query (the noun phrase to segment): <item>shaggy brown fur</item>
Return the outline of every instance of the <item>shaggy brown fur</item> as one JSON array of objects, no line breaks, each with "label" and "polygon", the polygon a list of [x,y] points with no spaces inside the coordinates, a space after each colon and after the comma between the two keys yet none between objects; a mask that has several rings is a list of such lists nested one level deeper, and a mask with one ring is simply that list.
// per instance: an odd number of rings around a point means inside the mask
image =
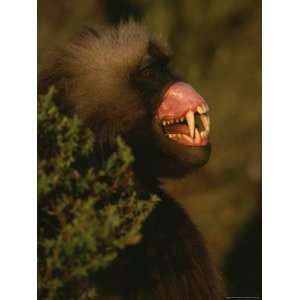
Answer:
[{"label": "shaggy brown fur", "polygon": [[145,196],[155,192],[162,200],[145,224],[143,231],[143,240],[138,245],[123,251],[116,261],[104,272],[100,272],[93,278],[99,290],[99,299],[132,300],[144,300],[148,299],[169,300],[217,300],[223,298],[220,279],[216,274],[208,256],[202,237],[190,219],[180,206],[160,189],[158,178],[162,176],[179,176],[191,169],[201,167],[209,158],[209,147],[186,147],[166,140],[154,117],[163,92],[168,86],[179,79],[168,63],[170,55],[168,45],[141,25],[132,21],[99,34],[91,30],[83,33],[61,51],[52,63],[40,73],[40,90],[51,84],[56,84],[60,91],[59,100],[68,111],[75,112],[90,125],[99,137],[99,141],[104,148],[110,148],[117,134],[121,134],[131,146],[136,158],[135,162],[136,180]]},{"label": "shaggy brown fur", "polygon": [[114,141],[116,136],[124,127],[127,131],[132,125],[133,121],[145,115],[145,109],[140,100],[140,96],[134,88],[128,82],[129,76],[142,62],[148,49],[149,39],[161,46],[159,50],[167,55],[169,51],[166,43],[158,37],[153,35],[143,26],[131,21],[122,26],[110,30],[106,30],[104,34],[99,34],[94,30],[86,29],[64,48],[50,58],[51,62],[42,67],[39,77],[40,84],[39,89],[45,88],[54,83],[59,90],[64,92],[64,104],[70,107],[91,125],[97,126],[101,122],[101,140],[104,144],[109,140]]}]

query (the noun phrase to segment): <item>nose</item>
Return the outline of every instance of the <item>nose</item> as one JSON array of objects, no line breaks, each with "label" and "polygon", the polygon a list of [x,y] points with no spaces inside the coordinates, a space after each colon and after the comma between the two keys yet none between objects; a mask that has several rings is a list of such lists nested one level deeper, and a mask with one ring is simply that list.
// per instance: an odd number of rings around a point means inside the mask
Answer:
[{"label": "nose", "polygon": [[208,105],[202,96],[198,92],[194,90],[192,86],[187,83],[183,82],[176,82],[169,87],[163,96],[163,99],[158,110],[158,116],[160,120],[172,119],[184,116],[189,111],[196,112],[198,107],[204,107],[208,110]]}]

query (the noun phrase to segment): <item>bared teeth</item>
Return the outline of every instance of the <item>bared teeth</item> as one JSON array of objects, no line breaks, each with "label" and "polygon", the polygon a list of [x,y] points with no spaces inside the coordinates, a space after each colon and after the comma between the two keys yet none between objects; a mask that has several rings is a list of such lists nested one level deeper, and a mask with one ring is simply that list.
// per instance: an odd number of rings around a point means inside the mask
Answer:
[{"label": "bared teeth", "polygon": [[195,137],[194,142],[198,144],[201,142],[201,137],[199,132],[197,128],[195,130]]},{"label": "bared teeth", "polygon": [[195,129],[195,135],[194,139],[189,136],[185,134],[167,134],[168,137],[172,140],[184,140],[190,144],[199,145],[206,139],[207,139],[209,134],[207,130],[199,132],[199,131],[196,127]]},{"label": "bared teeth", "polygon": [[171,139],[178,139],[182,137],[184,135],[182,134],[167,134],[167,136]]},{"label": "bared teeth", "polygon": [[181,117],[181,118],[169,120],[165,120],[161,121],[161,124],[164,126],[170,125],[178,123],[184,122],[185,118],[183,117]]},{"label": "bared teeth", "polygon": [[195,116],[193,111],[188,111],[185,116],[177,119],[167,120],[160,121],[163,126],[167,126],[178,123],[183,123],[186,121],[189,131],[189,135],[185,134],[178,133],[174,133],[166,134],[170,139],[174,140],[178,140],[183,139],[192,144],[199,145],[208,138],[210,129],[210,119],[207,113],[208,109],[209,111],[207,104],[204,103],[197,107],[197,111],[200,115],[200,118],[205,130],[200,132],[200,129],[195,126]]},{"label": "bared teeth", "polygon": [[197,107],[197,110],[200,115],[208,112],[209,110],[208,105],[205,103],[201,104],[203,105]]},{"label": "bared teeth", "polygon": [[199,106],[198,105],[197,110],[200,115],[204,113],[204,111],[202,107],[203,106]]},{"label": "bared teeth", "polygon": [[183,138],[188,142],[192,144],[194,143],[194,140],[190,137],[184,134],[183,133],[182,138]]},{"label": "bared teeth", "polygon": [[185,116],[187,121],[190,133],[190,135],[193,139],[194,136],[195,126],[194,113],[192,111],[188,111],[190,112],[187,112],[186,116]]},{"label": "bared teeth", "polygon": [[204,126],[205,130],[209,132],[210,130],[210,120],[208,115],[200,115],[201,120]]},{"label": "bared teeth", "polygon": [[200,134],[202,139],[206,139],[208,136],[208,131],[204,130],[206,131],[201,131],[201,133]]}]

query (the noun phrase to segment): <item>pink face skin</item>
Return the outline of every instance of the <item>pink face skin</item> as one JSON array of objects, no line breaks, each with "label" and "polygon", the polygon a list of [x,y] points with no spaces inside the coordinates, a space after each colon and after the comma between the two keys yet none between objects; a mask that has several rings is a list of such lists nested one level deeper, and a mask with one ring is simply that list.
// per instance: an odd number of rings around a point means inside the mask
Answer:
[{"label": "pink face skin", "polygon": [[164,95],[162,102],[158,110],[158,118],[161,120],[171,120],[179,118],[184,116],[189,111],[196,112],[198,106],[209,107],[205,101],[192,87],[192,86],[184,82],[177,82],[170,86]]}]

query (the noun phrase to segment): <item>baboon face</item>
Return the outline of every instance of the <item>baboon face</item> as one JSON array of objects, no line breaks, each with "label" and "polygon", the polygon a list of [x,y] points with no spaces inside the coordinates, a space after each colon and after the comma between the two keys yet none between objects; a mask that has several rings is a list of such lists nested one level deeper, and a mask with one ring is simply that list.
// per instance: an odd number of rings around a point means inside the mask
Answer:
[{"label": "baboon face", "polygon": [[131,21],[116,28],[106,30],[100,33],[89,30],[79,36],[63,50],[56,62],[42,77],[49,83],[55,83],[63,93],[63,97],[65,104],[86,121],[95,131],[99,136],[99,141],[104,145],[112,144],[117,135],[122,135],[132,147],[138,161],[148,161],[148,169],[158,165],[162,168],[168,168],[169,172],[164,170],[161,175],[171,175],[179,170],[199,167],[206,163],[210,155],[208,105],[200,95],[173,70],[171,57],[169,48],[165,41],[149,32],[145,27],[137,23]]},{"label": "baboon face", "polygon": [[[146,112],[148,112],[148,123],[140,120],[137,125],[138,127],[132,137],[138,140],[132,143],[147,152],[151,149],[156,148],[165,159],[172,160],[174,164],[178,164],[190,168],[201,166],[207,162],[210,153],[209,136],[209,132],[210,122],[208,114],[209,109],[206,102],[189,84],[184,82],[176,73],[171,66],[171,58],[168,51],[163,51],[159,44],[150,41],[147,53],[139,66],[131,75],[131,79],[135,88],[140,92],[141,102],[147,105]],[[144,134],[141,129],[143,127]]]}]

